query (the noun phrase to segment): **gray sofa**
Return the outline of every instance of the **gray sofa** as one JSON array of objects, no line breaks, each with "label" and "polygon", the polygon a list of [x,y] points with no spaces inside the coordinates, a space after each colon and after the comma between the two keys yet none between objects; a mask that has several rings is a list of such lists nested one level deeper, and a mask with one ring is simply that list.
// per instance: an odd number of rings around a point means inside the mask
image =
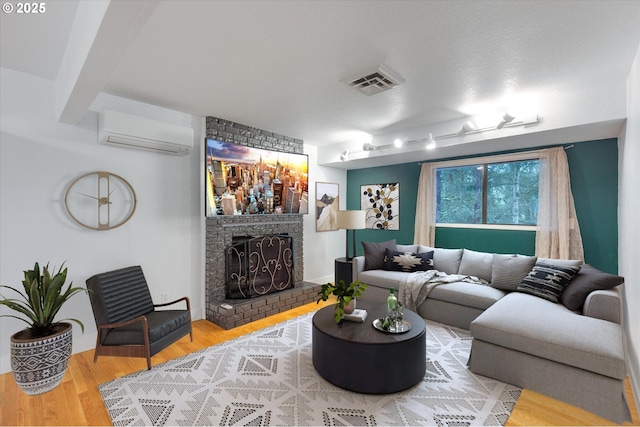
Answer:
[{"label": "gray sofa", "polygon": [[[405,259],[411,254],[434,269],[449,274],[459,274],[484,279],[486,284],[459,282],[440,284],[432,288],[424,301],[416,309],[423,318],[470,330],[473,339],[469,367],[473,372],[538,392],[582,408],[618,423],[631,420],[625,396],[625,379],[627,375],[624,331],[622,327],[622,277],[608,274],[575,260],[555,260],[515,255],[500,255],[460,249],[431,248],[417,245],[396,245],[394,241],[378,243],[363,242],[366,255],[353,258],[353,278],[373,286],[398,289],[401,283],[411,272],[395,270],[412,262],[389,266],[392,255],[403,254]],[[547,268],[557,269],[560,278],[567,271],[568,285],[551,290],[553,295],[547,295],[548,288],[538,289],[539,278],[548,275]]]}]

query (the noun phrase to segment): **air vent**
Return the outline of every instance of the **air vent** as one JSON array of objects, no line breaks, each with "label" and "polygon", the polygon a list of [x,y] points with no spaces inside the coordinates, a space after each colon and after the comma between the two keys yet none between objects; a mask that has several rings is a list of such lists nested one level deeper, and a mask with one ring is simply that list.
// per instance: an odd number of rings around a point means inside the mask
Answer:
[{"label": "air vent", "polygon": [[364,73],[357,77],[346,80],[347,84],[353,87],[368,96],[389,90],[398,85],[404,83],[404,79],[397,73],[386,67],[381,65],[375,70]]}]

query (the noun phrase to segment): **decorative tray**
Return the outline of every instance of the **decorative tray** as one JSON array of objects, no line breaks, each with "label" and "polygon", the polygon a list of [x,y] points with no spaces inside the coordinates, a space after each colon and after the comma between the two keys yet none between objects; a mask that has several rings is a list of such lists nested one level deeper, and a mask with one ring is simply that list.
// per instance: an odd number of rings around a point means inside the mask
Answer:
[{"label": "decorative tray", "polygon": [[388,333],[396,334],[408,332],[411,328],[411,324],[405,320],[402,321],[402,327],[398,330],[389,328],[385,329],[383,326],[384,319],[377,318],[373,322],[373,327],[380,331]]}]

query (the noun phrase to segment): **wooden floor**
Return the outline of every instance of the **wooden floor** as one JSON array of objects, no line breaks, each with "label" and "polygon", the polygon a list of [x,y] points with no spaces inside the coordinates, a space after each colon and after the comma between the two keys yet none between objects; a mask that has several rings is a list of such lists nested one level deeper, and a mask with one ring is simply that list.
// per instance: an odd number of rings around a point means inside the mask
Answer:
[{"label": "wooden floor", "polygon": [[[16,386],[11,373],[0,375],[0,425],[30,426],[35,425],[112,425],[97,388],[98,384],[147,368],[144,359],[109,357],[101,357],[95,365],[93,361],[93,350],[72,355],[68,370],[59,386],[52,391],[38,396],[27,396]],[[507,424],[511,426],[556,425],[578,425],[583,426],[606,425],[615,425],[600,417],[561,402],[530,391],[524,390]],[[151,358],[154,365],[180,356],[315,310],[330,303],[329,302],[319,304],[313,303],[231,330],[225,330],[204,320],[194,322],[194,341],[190,342],[188,336]],[[637,409],[633,405],[634,423],[625,425],[640,425]],[[627,389],[630,397],[631,391],[627,380]]]}]

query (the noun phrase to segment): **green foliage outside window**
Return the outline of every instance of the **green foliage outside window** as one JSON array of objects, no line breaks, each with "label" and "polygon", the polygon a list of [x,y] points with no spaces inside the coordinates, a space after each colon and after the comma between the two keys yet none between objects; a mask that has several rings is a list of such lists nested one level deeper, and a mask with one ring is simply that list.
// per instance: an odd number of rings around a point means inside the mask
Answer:
[{"label": "green foliage outside window", "polygon": [[536,225],[537,218],[539,160],[519,161],[444,168],[439,168],[436,172],[437,223]]}]

